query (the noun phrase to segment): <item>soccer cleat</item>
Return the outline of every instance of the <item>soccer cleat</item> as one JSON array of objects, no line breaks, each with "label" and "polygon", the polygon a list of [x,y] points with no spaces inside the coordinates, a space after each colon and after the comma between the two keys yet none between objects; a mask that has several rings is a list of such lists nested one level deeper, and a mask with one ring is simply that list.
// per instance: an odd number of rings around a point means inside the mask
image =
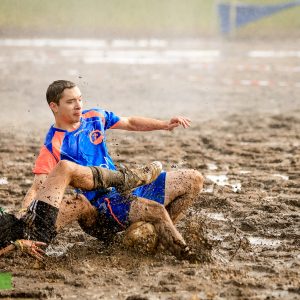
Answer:
[{"label": "soccer cleat", "polygon": [[123,192],[131,190],[139,186],[145,185],[150,183],[154,181],[160,174],[162,171],[162,165],[159,161],[155,161],[151,163],[142,167],[134,169],[130,169],[126,167],[122,166],[120,167],[119,171],[123,174],[124,178],[124,183],[116,189],[120,192]]}]

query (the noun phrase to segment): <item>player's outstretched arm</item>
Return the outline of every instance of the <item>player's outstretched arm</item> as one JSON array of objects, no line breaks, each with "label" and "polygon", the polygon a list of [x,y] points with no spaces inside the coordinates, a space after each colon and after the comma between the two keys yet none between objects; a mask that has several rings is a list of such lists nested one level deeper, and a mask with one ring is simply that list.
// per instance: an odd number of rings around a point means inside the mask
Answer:
[{"label": "player's outstretched arm", "polygon": [[162,130],[166,130],[171,131],[177,127],[182,126],[183,128],[187,128],[190,127],[191,121],[191,120],[185,117],[180,116],[176,116],[167,121],[164,121],[150,118],[138,117],[122,117],[118,123],[112,128],[117,129],[119,129],[133,131],[145,131]]}]

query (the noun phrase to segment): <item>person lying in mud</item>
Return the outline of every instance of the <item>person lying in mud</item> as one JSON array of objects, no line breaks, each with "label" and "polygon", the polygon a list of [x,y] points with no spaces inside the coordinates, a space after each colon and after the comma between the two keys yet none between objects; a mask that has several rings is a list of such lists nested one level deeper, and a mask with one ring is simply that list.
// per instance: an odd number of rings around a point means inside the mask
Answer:
[{"label": "person lying in mud", "polygon": [[[34,215],[41,210],[45,216],[51,216],[50,211],[53,207],[57,209],[56,215],[57,217],[64,188],[59,185],[67,181],[67,175],[61,174],[62,183],[58,182],[57,186],[53,183],[56,179],[49,175],[62,165],[69,166],[68,162],[76,162],[76,168],[83,166],[97,166],[93,169],[93,178],[99,178],[110,170],[115,171],[116,167],[108,153],[106,145],[106,129],[119,129],[133,131],[171,130],[179,126],[186,128],[190,127],[190,120],[183,117],[175,117],[168,121],[139,117],[118,117],[114,113],[99,109],[82,110],[83,106],[82,96],[78,87],[70,81],[58,80],[49,85],[46,94],[47,102],[54,115],[55,123],[49,130],[44,144],[36,161],[33,171],[35,175],[33,184],[24,199],[23,206],[28,209],[27,214]],[[125,196],[114,188],[96,188],[96,186],[81,186],[83,179],[71,183],[74,187],[83,189],[78,198],[87,200],[107,222],[111,224],[109,232],[113,233],[126,228],[128,224],[140,220],[146,220],[156,223],[150,215],[154,214],[160,218],[163,214],[168,220],[167,224],[172,227],[173,238],[179,234],[176,230],[172,222],[179,220],[187,209],[197,197],[202,188],[203,178],[197,170],[179,170],[170,172],[161,172],[158,176],[150,185],[142,186]],[[50,200],[44,196],[41,200],[38,196],[45,188],[46,181],[51,190],[47,190]],[[50,192],[57,193],[55,197],[60,199],[58,205]],[[50,223],[53,228],[58,225],[55,218]],[[116,177],[111,173],[107,178],[114,181]],[[99,167],[105,168],[105,172],[100,172]],[[50,204],[46,210],[44,203]],[[133,197],[140,201],[131,201]],[[160,232],[157,228],[162,226],[158,224],[155,228]],[[71,215],[73,210],[67,210]],[[86,226],[85,231],[90,231]],[[78,199],[74,202],[79,203]]]},{"label": "person lying in mud", "polygon": [[[168,212],[164,206],[158,202],[133,195],[132,190],[145,189],[151,189],[153,184],[161,174],[162,168],[161,163],[154,162],[143,167],[131,170],[124,168],[119,171],[114,171],[99,167],[88,167],[82,166],[62,159],[50,173],[37,192],[36,197],[29,206],[25,214],[20,218],[2,211],[0,218],[1,231],[0,238],[0,255],[15,249],[19,249],[41,260],[44,253],[40,246],[45,246],[51,242],[61,228],[73,221],[77,220],[83,229],[89,234],[105,242],[109,242],[115,233],[126,228],[131,224],[140,221],[150,222],[154,225],[160,241],[163,246],[179,259],[189,259],[192,255],[183,238],[174,225],[171,218],[176,219],[178,216]],[[64,192],[68,185],[85,190],[93,190],[97,191],[114,187],[116,193],[122,196],[121,201],[105,197],[104,199],[109,209],[105,212],[100,212],[81,193],[70,199],[63,198]]]}]

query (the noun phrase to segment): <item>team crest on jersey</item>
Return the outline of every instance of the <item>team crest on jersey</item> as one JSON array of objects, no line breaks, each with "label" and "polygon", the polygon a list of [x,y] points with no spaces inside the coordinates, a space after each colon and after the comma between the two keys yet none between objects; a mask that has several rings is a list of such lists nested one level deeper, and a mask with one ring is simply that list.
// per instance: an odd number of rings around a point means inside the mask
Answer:
[{"label": "team crest on jersey", "polygon": [[99,130],[94,130],[90,132],[89,136],[91,143],[94,143],[92,144],[96,145],[100,144],[103,140],[104,137],[102,132]]}]

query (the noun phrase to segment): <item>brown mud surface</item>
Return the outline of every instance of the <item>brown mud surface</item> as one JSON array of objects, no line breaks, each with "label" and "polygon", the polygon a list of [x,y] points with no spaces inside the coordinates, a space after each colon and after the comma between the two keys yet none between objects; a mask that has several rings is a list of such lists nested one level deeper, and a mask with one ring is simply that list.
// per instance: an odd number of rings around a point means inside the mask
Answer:
[{"label": "brown mud surface", "polygon": [[[188,130],[179,129],[174,132],[129,133],[113,131],[109,133],[108,144],[112,157],[118,162],[130,164],[161,160],[166,170],[193,168],[199,170],[206,178],[204,190],[178,226],[190,245],[203,256],[203,262],[193,263],[177,260],[164,251],[149,255],[127,250],[122,245],[122,234],[117,237],[113,246],[108,249],[100,242],[82,232],[78,225],[74,224],[63,231],[50,248],[44,264],[40,264],[30,257],[13,253],[0,259],[0,272],[12,272],[14,289],[0,292],[0,298],[129,299],[300,299],[300,134],[299,87],[294,86],[300,79],[300,73],[285,70],[299,68],[299,58],[267,58],[263,61],[243,56],[249,45],[207,45],[222,48],[223,57],[215,63],[164,65],[87,65],[80,61],[63,61],[56,49],[45,48],[36,50],[9,47],[1,49],[1,87],[0,176],[0,206],[16,212],[33,178],[31,170],[51,117],[44,102],[44,91],[51,81],[58,78],[68,78],[79,81],[86,98],[96,100],[86,103],[87,108],[98,105],[122,115],[140,115],[165,118],[182,113],[192,118],[194,124]],[[225,78],[285,81],[288,85],[258,86],[224,85],[221,81]],[[24,59],[13,60],[16,56],[38,50],[36,57],[42,53],[54,63],[39,63]],[[278,50],[278,44],[269,45],[260,44],[255,47]],[[239,71],[241,64],[251,66],[243,72]],[[282,47],[295,50],[295,45],[291,43]]]}]

